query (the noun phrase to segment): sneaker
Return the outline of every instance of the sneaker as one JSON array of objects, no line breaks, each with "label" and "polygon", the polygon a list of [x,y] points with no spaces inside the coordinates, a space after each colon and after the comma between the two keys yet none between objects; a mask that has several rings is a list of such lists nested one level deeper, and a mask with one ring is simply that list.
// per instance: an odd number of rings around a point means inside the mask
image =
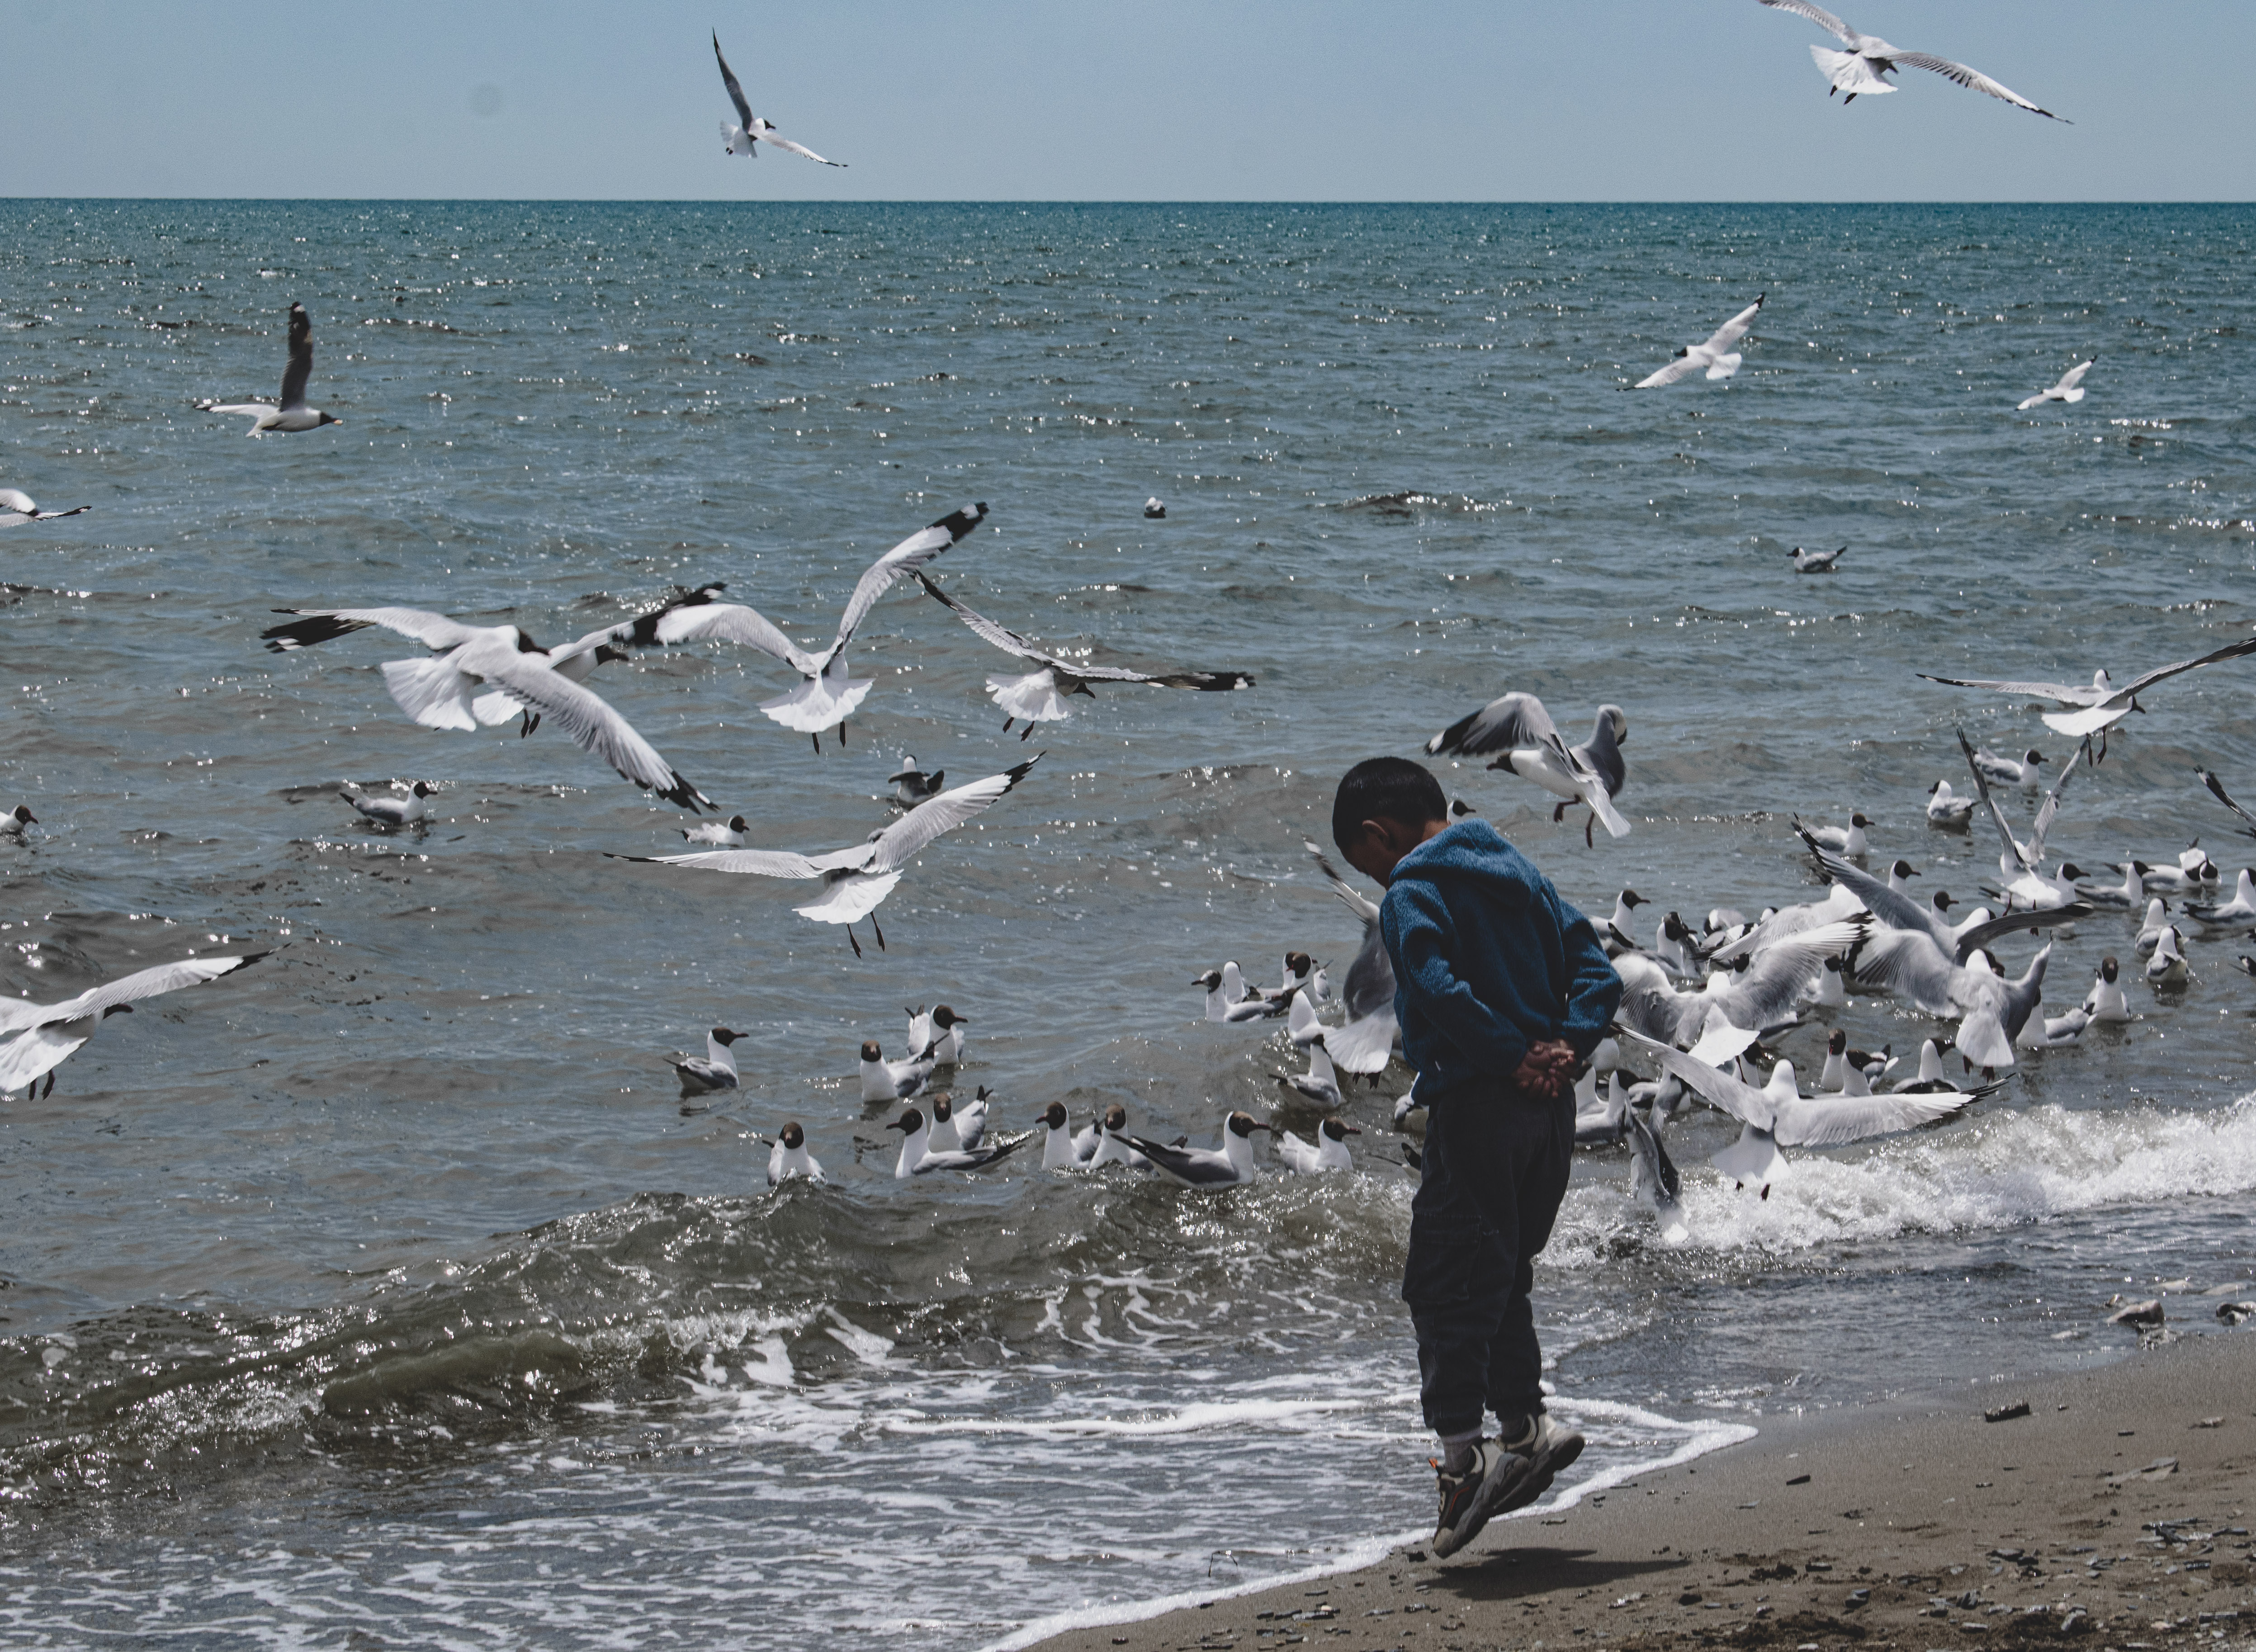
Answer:
[{"label": "sneaker", "polygon": [[1445,1557],[1463,1547],[1484,1527],[1500,1499],[1525,1472],[1526,1460],[1509,1452],[1493,1437],[1484,1437],[1474,1445],[1472,1460],[1462,1472],[1454,1474],[1444,1469],[1442,1459],[1429,1459],[1438,1474],[1440,1508],[1436,1531],[1429,1547],[1435,1558]]},{"label": "sneaker", "polygon": [[1556,1475],[1576,1461],[1586,1442],[1579,1432],[1559,1425],[1546,1413],[1532,1416],[1526,1434],[1501,1448],[1519,1467],[1517,1472],[1506,1472],[1507,1483],[1493,1507],[1492,1513],[1508,1513],[1532,1504],[1551,1486]]}]

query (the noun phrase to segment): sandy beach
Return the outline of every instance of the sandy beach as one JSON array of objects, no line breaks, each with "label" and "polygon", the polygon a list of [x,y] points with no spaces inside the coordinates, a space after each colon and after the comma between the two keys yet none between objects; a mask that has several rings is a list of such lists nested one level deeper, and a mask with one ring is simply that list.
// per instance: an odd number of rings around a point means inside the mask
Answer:
[{"label": "sandy beach", "polygon": [[1569,1508],[1494,1522],[1467,1552],[1439,1564],[1412,1547],[1367,1570],[1174,1611],[1139,1623],[1076,1629],[1040,1643],[1059,1652],[1129,1648],[1138,1652],[1293,1646],[1472,1652],[1562,1645],[1938,1648],[2070,1642],[2119,1648],[2256,1643],[2249,1513],[2256,1496],[2256,1338],[2228,1334],[2189,1337],[2087,1373],[2037,1382],[1999,1381],[1915,1404],[1762,1422],[1759,1437],[1681,1467],[1650,1473]]}]

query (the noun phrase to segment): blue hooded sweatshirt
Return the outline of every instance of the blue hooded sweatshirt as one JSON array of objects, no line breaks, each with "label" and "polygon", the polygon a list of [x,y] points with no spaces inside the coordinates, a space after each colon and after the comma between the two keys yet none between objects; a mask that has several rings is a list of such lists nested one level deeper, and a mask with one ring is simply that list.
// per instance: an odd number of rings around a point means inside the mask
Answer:
[{"label": "blue hooded sweatshirt", "polygon": [[1483,820],[1458,822],[1403,857],[1381,905],[1380,923],[1397,981],[1396,1007],[1406,1061],[1418,1075],[1421,1098],[1428,1102],[1468,1082],[1502,1085],[1536,1041],[1561,1038],[1586,1058],[1600,1041],[1624,989],[1587,916],[1560,898],[1548,879]]}]

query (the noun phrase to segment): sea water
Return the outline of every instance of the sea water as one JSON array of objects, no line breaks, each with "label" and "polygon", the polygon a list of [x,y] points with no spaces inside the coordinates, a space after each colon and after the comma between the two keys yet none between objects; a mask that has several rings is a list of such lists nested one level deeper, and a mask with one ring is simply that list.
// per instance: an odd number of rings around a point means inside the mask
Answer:
[{"label": "sea water", "polygon": [[[1413,1180],[1389,1123],[1406,1072],[1350,1091],[1358,1170],[1231,1192],[1041,1174],[1031,1149],[981,1175],[893,1179],[894,1138],[850,1077],[862,1038],[902,1054],[906,1006],[954,1005],[1001,1132],[1121,1102],[1139,1131],[1208,1141],[1232,1106],[1272,1117],[1298,1059],[1272,1028],[1206,1024],[1191,977],[1230,957],[1265,982],[1296,946],[1343,971],[1359,934],[1304,854],[1350,762],[1401,752],[1505,689],[1539,693],[1573,740],[1606,702],[1626,713],[1630,837],[1612,842],[1512,776],[1443,763],[1442,775],[1595,914],[1635,886],[1645,923],[1820,894],[1788,818],[1872,817],[1874,850],[1970,907],[1996,879],[1997,839],[1930,830],[1927,788],[1967,785],[1955,737],[2068,759],[2026,702],[1938,687],[1913,674],[2119,679],[2245,635],[2256,602],[2247,208],[919,207],[37,201],[0,207],[0,482],[85,516],[0,532],[0,799],[40,818],[0,852],[0,991],[45,999],[187,952],[269,951],[257,967],[109,1020],[43,1098],[0,1104],[0,1642],[229,1644],[977,1645],[1047,1617],[1253,1583],[1362,1556],[1432,1518],[1399,1268]],[[1942,1128],[1794,1160],[1766,1199],[1705,1168],[1731,1129],[1711,1114],[1674,1126],[1688,1239],[1665,1246],[1616,1154],[1583,1153],[1537,1289],[1556,1404],[1592,1441],[1561,1498],[1730,1438],[1781,1408],[1844,1405],[2119,1357],[2108,1299],[2161,1293],[2179,1331],[2249,1286],[2256,1128],[2245,936],[2196,939],[2182,992],[2146,987],[2120,918],[2063,933],[2046,985],[2056,1013],[2118,953],[2139,1020],[2026,1059],[2005,1091]],[[878,604],[850,658],[878,686],[820,753],[758,711],[793,678],[760,653],[694,646],[603,667],[590,682],[758,844],[815,851],[866,837],[904,752],[957,784],[1041,754],[1013,794],[920,856],[861,943],[792,915],[805,889],[606,859],[679,851],[686,816],[624,784],[556,728],[433,733],[396,711],[376,667],[419,650],[377,630],[283,656],[259,646],[276,608],[405,604],[566,639],[709,581],[816,644],[877,553],[975,498],[993,515],[932,570],[962,601],[1048,646],[1123,663],[1251,672],[1247,693],[1103,688],[1022,744],[983,687],[1012,666],[909,585]],[[2233,663],[2159,687],[2070,789],[2050,841],[2088,870],[2203,843],[2229,870],[2256,854],[2192,769],[2256,796],[2249,667]],[[342,425],[260,441],[195,403],[273,395],[291,301],[314,320],[314,399]],[[1762,293],[1736,378],[1626,392]],[[686,1111],[664,1058],[733,1027],[743,1088]],[[342,781],[435,787],[427,830],[371,830],[336,794]],[[1904,1056],[1938,1023],[1862,997],[1833,1021]],[[763,1143],[800,1119],[830,1181],[767,1193]],[[2095,354],[2080,406],[2013,406]],[[1797,576],[1787,552],[1847,544],[1837,574]],[[1784,1041],[1813,1074],[1825,1021]]]}]

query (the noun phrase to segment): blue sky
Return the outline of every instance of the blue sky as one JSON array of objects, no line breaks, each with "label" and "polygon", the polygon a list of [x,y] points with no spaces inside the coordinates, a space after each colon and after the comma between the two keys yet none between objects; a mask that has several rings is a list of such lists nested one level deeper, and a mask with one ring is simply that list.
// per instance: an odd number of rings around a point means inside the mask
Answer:
[{"label": "blue sky", "polygon": [[[300,197],[1242,200],[2248,200],[2256,197],[2256,120],[2244,81],[2256,53],[2256,6],[2248,0],[1853,0],[1849,21],[1900,46],[1965,60],[2077,124],[2062,127],[1911,70],[1897,95],[1832,102],[1806,48],[1826,39],[1812,23],[1745,0],[1428,0],[1232,4],[1005,0],[815,5],[388,1],[380,6],[219,7],[152,0],[6,0],[8,91],[0,100],[0,194]],[[758,113],[850,170],[822,168],[788,155],[724,158],[716,124],[730,111],[707,42],[715,26]]]}]

